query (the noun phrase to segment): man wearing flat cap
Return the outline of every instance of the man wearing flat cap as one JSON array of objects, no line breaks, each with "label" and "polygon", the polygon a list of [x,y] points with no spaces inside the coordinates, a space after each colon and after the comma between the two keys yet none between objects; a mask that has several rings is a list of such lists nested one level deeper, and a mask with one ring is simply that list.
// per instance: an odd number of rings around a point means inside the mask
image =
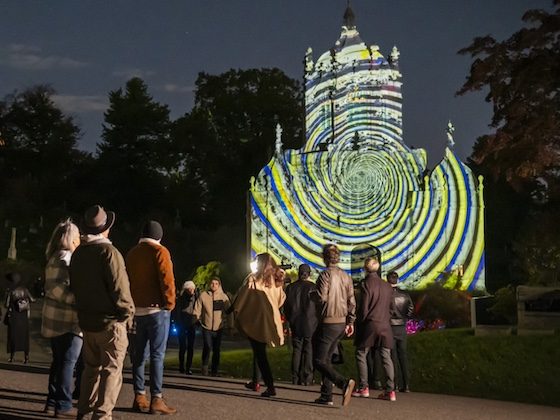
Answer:
[{"label": "man wearing flat cap", "polygon": [[115,212],[105,211],[99,204],[86,209],[82,225],[83,236],[81,244],[72,255],[70,267],[70,286],[75,295],[79,323],[84,335],[83,351],[84,369],[82,376],[80,398],[78,404],[78,420],[91,412],[93,419],[111,419],[113,410],[122,386],[122,370],[128,344],[127,329],[131,324],[135,309],[131,295],[129,281],[122,255],[112,244],[108,237],[115,220]]},{"label": "man wearing flat cap", "polygon": [[292,336],[292,344],[293,348],[292,361],[292,384],[312,385],[313,379],[313,370],[312,337],[318,325],[319,299],[316,286],[310,279],[311,271],[309,264],[301,264],[298,270],[298,280],[286,287],[286,300],[284,306],[284,312],[289,323]]},{"label": "man wearing flat cap", "polygon": [[[159,222],[151,220],[144,225],[138,244],[129,251],[126,258],[126,264],[131,286],[131,291],[136,309],[134,320],[135,326],[131,341],[132,350],[131,354],[133,373],[133,384],[135,396],[132,406],[134,411],[155,414],[174,414],[176,409],[169,407],[162,397],[164,359],[165,355],[170,324],[170,315],[176,304],[175,282],[171,257],[167,248],[161,244],[163,229]],[[145,356],[144,349],[149,345],[150,375],[150,388],[151,400],[147,399],[145,387]]]}]

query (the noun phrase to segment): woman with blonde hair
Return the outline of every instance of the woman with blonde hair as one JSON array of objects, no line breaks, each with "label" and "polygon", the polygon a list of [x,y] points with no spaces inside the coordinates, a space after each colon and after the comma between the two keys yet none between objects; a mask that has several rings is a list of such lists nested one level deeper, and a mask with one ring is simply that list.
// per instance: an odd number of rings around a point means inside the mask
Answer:
[{"label": "woman with blonde hair", "polygon": [[284,271],[279,268],[270,254],[265,253],[257,255],[257,271],[248,275],[239,291],[233,306],[233,310],[236,320],[236,325],[239,331],[248,337],[253,351],[253,355],[260,370],[267,389],[260,396],[269,397],[276,395],[271,369],[267,358],[266,345],[277,346],[283,345],[284,337],[282,323],[279,309],[283,305],[285,298],[283,287]]},{"label": "woman with blonde hair", "polygon": [[81,352],[82,344],[82,332],[79,328],[74,295],[70,289],[69,268],[72,253],[80,245],[80,235],[78,227],[68,219],[56,225],[46,249],[45,294],[42,316],[42,335],[51,339],[52,359],[49,376],[48,393],[45,412],[54,414],[59,418],[75,418],[77,414],[72,408],[72,388],[74,368]]}]

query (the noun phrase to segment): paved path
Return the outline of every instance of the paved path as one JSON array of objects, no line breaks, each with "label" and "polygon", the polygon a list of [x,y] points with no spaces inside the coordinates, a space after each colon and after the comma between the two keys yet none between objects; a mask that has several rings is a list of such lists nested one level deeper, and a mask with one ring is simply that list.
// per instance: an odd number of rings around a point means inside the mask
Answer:
[{"label": "paved path", "polygon": [[[166,372],[164,394],[170,405],[178,408],[178,414],[169,418],[188,419],[245,420],[254,419],[281,420],[304,419],[401,419],[405,420],[426,419],[470,419],[514,420],[519,419],[560,419],[560,408],[451,396],[417,393],[397,394],[397,402],[380,401],[374,399],[354,398],[346,409],[340,407],[340,394],[335,395],[335,407],[318,406],[310,402],[318,396],[318,386],[306,387],[278,384],[278,397],[270,399],[262,398],[255,393],[244,389],[242,381],[236,379],[191,377]],[[0,367],[0,419],[40,419],[47,418],[41,412],[44,406],[48,376],[46,364],[19,365],[1,362]],[[134,413],[130,410],[133,395],[129,372],[127,372],[114,415],[114,419],[149,419],[150,415]]]}]

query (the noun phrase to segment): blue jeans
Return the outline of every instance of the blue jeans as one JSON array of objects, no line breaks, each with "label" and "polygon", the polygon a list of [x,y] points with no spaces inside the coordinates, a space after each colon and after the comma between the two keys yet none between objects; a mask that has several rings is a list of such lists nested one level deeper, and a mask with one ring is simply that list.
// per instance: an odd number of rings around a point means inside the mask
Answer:
[{"label": "blue jeans", "polygon": [[75,366],[82,349],[83,341],[81,337],[71,333],[67,333],[60,336],[51,338],[51,348],[53,357],[50,369],[48,387],[47,406],[54,407],[56,411],[66,411],[72,408],[73,375]]},{"label": "blue jeans", "polygon": [[[164,358],[166,350],[170,324],[170,311],[162,310],[156,313],[140,316],[135,316],[135,334],[131,335],[132,345],[132,354],[131,354],[133,373],[133,385],[135,393],[145,394],[145,362],[149,355],[150,362],[150,392],[152,397],[160,397],[162,394]],[[147,348],[149,342],[149,352]]]}]

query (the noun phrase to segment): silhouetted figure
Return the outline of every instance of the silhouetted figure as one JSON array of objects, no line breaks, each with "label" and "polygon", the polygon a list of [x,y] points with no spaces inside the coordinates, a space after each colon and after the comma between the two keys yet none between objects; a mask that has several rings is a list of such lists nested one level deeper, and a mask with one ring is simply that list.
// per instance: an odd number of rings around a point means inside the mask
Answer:
[{"label": "silhouetted figure", "polygon": [[286,289],[286,301],[284,305],[284,313],[289,323],[292,335],[292,345],[293,349],[292,358],[292,383],[308,385],[312,384],[313,380],[313,363],[312,338],[318,325],[318,297],[316,285],[310,279],[311,270],[309,265],[303,264],[299,266],[298,275],[298,280],[288,285]]},{"label": "silhouetted figure", "polygon": [[13,363],[16,351],[24,351],[24,363],[29,363],[29,327],[30,303],[35,300],[26,287],[22,285],[22,278],[19,273],[15,272],[5,275],[8,282],[8,287],[6,291],[5,307],[7,311],[5,317],[5,322],[8,328],[7,334],[7,352],[9,355],[8,361]]},{"label": "silhouetted figure", "polygon": [[[183,286],[181,291],[177,299],[177,303],[175,311],[175,319],[178,331],[179,355],[178,353],[179,367],[179,371],[188,375],[192,375],[192,364],[194,352],[194,347],[196,336],[197,320],[194,314],[194,310],[199,294],[193,281],[186,281]],[[185,352],[186,354],[186,362],[185,359]]]}]

